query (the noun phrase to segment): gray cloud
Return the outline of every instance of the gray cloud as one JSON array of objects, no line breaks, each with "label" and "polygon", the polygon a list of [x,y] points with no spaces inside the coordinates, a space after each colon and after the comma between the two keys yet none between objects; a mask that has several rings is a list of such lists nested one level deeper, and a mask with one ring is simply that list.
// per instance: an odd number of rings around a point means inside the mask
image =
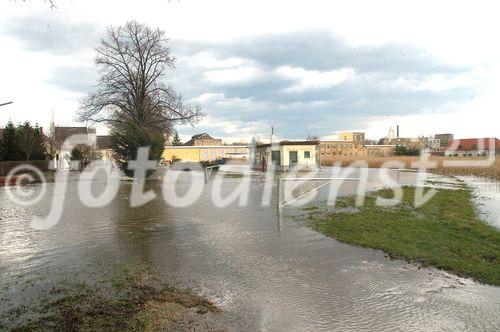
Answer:
[{"label": "gray cloud", "polygon": [[59,66],[54,69],[51,74],[51,78],[49,83],[56,85],[65,90],[77,93],[84,94],[88,93],[93,87],[96,83],[97,79],[97,73],[95,67],[91,66]]},{"label": "gray cloud", "polygon": [[[417,85],[433,75],[440,75],[445,78],[452,78],[468,72],[469,68],[451,66],[439,61],[423,51],[410,45],[391,44],[374,47],[351,47],[328,32],[317,31],[273,35],[257,36],[219,43],[172,40],[170,47],[179,59],[177,67],[168,77],[168,81],[190,101],[208,93],[223,96],[203,103],[206,112],[218,120],[231,121],[243,126],[247,123],[260,123],[266,126],[274,125],[278,127],[280,136],[295,139],[305,138],[307,134],[328,135],[342,129],[359,128],[360,123],[369,117],[412,114],[424,108],[434,109],[446,102],[463,100],[475,92],[461,87],[439,90],[412,89],[395,83],[402,78]],[[26,17],[5,23],[3,33],[16,37],[30,50],[64,56],[90,50],[96,46],[105,30],[88,24],[72,24],[45,17]],[[205,75],[207,71],[217,69],[186,61],[201,52],[209,53],[219,60],[239,58],[258,68],[262,74],[248,81],[229,81],[222,84],[208,80]],[[353,68],[355,77],[333,86],[289,91],[298,82],[277,74],[276,70],[283,65],[323,73],[346,68]],[[84,94],[91,90],[97,76],[96,71],[89,58],[89,66],[59,66],[53,72],[49,82],[66,90]],[[216,136],[228,135],[223,127],[211,126],[182,130],[186,134],[209,130]]]},{"label": "gray cloud", "polygon": [[[439,61],[423,51],[412,46],[391,44],[378,47],[351,47],[328,33],[318,32],[261,36],[224,43],[173,41],[172,48],[180,58],[191,57],[200,52],[208,52],[218,59],[242,58],[257,66],[264,74],[256,79],[244,82],[216,84],[205,79],[203,69],[185,62],[178,66],[173,78],[174,83],[187,97],[194,98],[205,93],[223,94],[228,100],[224,105],[209,101],[204,104],[206,111],[216,117],[231,121],[258,122],[278,126],[282,135],[291,138],[304,138],[308,133],[327,135],[342,129],[356,128],[369,117],[413,114],[425,108],[434,109],[446,102],[464,100],[475,92],[459,86],[446,89],[427,89],[418,87],[434,75],[449,79],[468,72],[469,68],[450,66]],[[322,72],[327,72],[347,67],[353,68],[356,74],[355,78],[334,86],[288,92],[296,82],[275,74],[275,69],[287,66]],[[402,79],[408,81],[409,87],[397,81]],[[225,135],[221,130],[214,135]],[[203,128],[190,130],[190,134]],[[246,101],[242,106],[241,99]]]},{"label": "gray cloud", "polygon": [[90,49],[95,47],[97,41],[104,30],[94,25],[88,24],[65,22],[49,16],[26,16],[9,20],[4,24],[2,33],[14,37],[23,43],[28,50],[39,52],[45,52],[59,55],[80,52],[85,49]]}]

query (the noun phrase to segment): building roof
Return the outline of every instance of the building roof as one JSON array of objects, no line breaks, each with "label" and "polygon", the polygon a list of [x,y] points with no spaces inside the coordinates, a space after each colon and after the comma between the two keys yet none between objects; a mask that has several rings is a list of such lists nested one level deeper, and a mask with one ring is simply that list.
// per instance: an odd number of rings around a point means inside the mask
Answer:
[{"label": "building roof", "polygon": [[97,136],[97,149],[102,150],[107,150],[112,149],[111,138],[112,137],[108,135],[104,135],[102,136]]},{"label": "building roof", "polygon": [[466,150],[472,150],[485,149],[485,150],[496,149],[494,150],[500,149],[500,140],[496,138],[472,138],[468,139],[459,139],[450,141],[445,148],[445,151]]},{"label": "building roof", "polygon": [[191,139],[185,143],[183,144],[186,146],[190,146],[194,145],[196,140],[214,140],[221,141],[220,139],[216,139],[212,137],[207,133],[203,133],[199,134],[193,135]]},{"label": "building roof", "polygon": [[293,145],[316,145],[320,142],[318,141],[291,141],[286,140],[271,144],[259,144],[255,147],[269,147],[272,145],[286,146]]},{"label": "building roof", "polygon": [[55,129],[55,136],[56,140],[62,142],[66,140],[69,137],[73,135],[81,134],[86,135],[90,134],[91,135],[95,135],[96,133],[96,129],[92,128],[82,127],[59,127],[57,126],[53,129]]}]

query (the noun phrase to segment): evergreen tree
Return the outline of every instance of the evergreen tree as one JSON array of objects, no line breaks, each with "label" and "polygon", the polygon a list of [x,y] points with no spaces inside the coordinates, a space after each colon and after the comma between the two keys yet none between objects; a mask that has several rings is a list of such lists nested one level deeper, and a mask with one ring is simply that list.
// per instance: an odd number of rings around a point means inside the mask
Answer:
[{"label": "evergreen tree", "polygon": [[31,161],[31,158],[34,138],[33,135],[33,129],[29,121],[26,121],[25,123],[17,127],[16,133],[19,146],[20,152],[22,156],[19,160]]},{"label": "evergreen tree", "polygon": [[3,139],[4,153],[4,157],[3,159],[7,161],[22,160],[22,153],[20,147],[16,128],[13,123],[9,121],[6,126],[4,130]]},{"label": "evergreen tree", "polygon": [[45,136],[43,133],[42,129],[37,123],[33,129],[33,143],[32,154],[30,159],[33,160],[46,160],[48,155],[47,154],[47,148]]},{"label": "evergreen tree", "polygon": [[6,151],[5,148],[3,141],[3,137],[0,137],[0,161],[4,160],[5,155]]},{"label": "evergreen tree", "polygon": [[171,144],[174,146],[181,146],[183,145],[182,141],[181,141],[177,131],[175,131],[173,139]]},{"label": "evergreen tree", "polygon": [[137,159],[137,152],[140,147],[150,147],[149,160],[160,160],[164,147],[164,137],[159,133],[153,133],[133,122],[128,122],[124,131],[116,132],[111,132],[111,142],[114,153],[114,160],[127,176],[132,176],[133,172],[128,170],[128,161]]}]

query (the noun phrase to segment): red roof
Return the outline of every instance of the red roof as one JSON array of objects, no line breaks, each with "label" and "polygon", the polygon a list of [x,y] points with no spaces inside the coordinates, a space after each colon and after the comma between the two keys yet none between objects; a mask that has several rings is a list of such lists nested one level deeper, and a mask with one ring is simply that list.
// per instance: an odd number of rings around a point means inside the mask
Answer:
[{"label": "red roof", "polygon": [[[473,138],[471,139],[459,139],[450,141],[447,145],[445,149],[446,151],[467,150],[488,150],[493,149],[497,150],[500,149],[500,140],[496,138]],[[494,144],[494,146],[491,145]]]}]

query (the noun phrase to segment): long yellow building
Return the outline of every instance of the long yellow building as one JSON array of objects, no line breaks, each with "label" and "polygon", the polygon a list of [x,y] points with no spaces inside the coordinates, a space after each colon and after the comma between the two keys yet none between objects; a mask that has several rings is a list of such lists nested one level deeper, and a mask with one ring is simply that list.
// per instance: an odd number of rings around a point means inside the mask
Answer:
[{"label": "long yellow building", "polygon": [[193,162],[212,161],[222,159],[239,159],[248,160],[249,156],[249,150],[248,146],[227,146],[222,145],[218,146],[169,146],[165,147],[162,157],[165,162],[169,162],[177,160]]}]

